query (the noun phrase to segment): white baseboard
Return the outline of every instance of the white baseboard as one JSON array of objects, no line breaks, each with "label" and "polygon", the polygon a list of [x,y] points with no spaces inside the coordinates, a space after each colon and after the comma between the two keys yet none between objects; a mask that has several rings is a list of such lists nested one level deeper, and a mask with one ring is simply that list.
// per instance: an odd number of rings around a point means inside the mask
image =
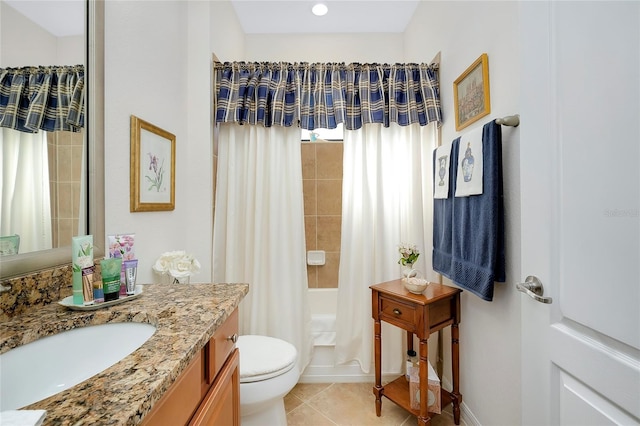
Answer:
[{"label": "white baseboard", "polygon": [[[460,412],[461,410],[460,416],[462,421],[464,421],[467,426],[482,426],[481,424],[470,409],[463,401],[460,405]],[[448,389],[452,389],[453,387],[450,381],[445,378],[442,381],[443,388]]]},{"label": "white baseboard", "polygon": [[468,426],[482,426],[481,424],[475,416],[471,411],[467,405],[463,402],[461,405],[461,418],[465,423]]}]

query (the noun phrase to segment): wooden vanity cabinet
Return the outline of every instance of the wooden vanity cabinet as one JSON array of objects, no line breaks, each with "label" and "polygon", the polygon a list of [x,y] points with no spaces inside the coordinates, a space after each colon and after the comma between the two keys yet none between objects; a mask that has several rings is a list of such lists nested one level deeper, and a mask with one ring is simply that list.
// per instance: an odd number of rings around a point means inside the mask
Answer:
[{"label": "wooden vanity cabinet", "polygon": [[235,426],[240,424],[239,413],[240,408],[239,401],[239,351],[235,348],[230,358],[221,371],[218,377],[200,405],[196,413],[188,424],[191,426],[208,425],[229,426]]},{"label": "wooden vanity cabinet", "polygon": [[203,425],[240,426],[239,352],[235,346],[238,330],[238,315],[236,309],[231,316],[218,328],[213,336],[156,404],[151,411],[142,421],[141,425],[160,426],[173,426],[180,425],[199,426]]}]

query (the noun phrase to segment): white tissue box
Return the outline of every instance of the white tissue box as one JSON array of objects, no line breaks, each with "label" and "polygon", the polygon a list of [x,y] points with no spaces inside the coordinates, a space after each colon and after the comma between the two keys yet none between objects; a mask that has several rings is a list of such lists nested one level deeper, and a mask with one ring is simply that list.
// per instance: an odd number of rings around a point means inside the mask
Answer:
[{"label": "white tissue box", "polygon": [[[432,413],[439,414],[441,413],[441,392],[440,379],[430,363],[428,363],[428,384],[427,388],[428,392],[428,411]],[[420,394],[419,371],[419,366],[410,367],[410,381],[409,385],[410,391],[410,400],[411,408],[415,410],[420,410]]]}]

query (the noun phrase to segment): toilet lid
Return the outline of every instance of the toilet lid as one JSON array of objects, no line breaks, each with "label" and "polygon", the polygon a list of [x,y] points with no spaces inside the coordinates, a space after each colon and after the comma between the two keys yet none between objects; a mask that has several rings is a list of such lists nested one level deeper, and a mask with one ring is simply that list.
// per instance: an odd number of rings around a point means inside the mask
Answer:
[{"label": "toilet lid", "polygon": [[237,338],[236,346],[239,350],[240,358],[240,382],[243,383],[265,380],[282,374],[290,370],[295,364],[297,356],[297,350],[293,345],[283,340],[266,336],[252,335],[244,335]]}]

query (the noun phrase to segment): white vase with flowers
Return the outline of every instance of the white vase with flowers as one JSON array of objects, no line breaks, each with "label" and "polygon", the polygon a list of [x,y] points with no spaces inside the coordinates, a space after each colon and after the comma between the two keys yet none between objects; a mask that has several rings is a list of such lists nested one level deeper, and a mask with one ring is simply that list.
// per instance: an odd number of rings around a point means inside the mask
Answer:
[{"label": "white vase with flowers", "polygon": [[414,268],[414,264],[417,260],[420,254],[419,250],[416,245],[402,243],[398,246],[398,250],[401,255],[401,257],[398,262],[402,267],[402,274],[404,278],[416,277],[417,272]]},{"label": "white vase with flowers", "polygon": [[168,277],[170,283],[175,284],[186,284],[190,283],[190,276],[200,271],[201,266],[198,260],[192,255],[183,250],[164,252],[156,261],[152,268],[156,272],[162,276]]}]

